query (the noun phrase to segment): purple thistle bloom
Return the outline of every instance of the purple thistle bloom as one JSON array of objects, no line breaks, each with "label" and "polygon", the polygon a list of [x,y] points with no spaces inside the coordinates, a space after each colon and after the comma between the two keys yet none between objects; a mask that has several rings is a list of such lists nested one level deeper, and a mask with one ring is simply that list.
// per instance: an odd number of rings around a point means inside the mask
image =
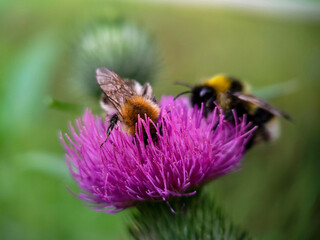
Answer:
[{"label": "purple thistle bloom", "polygon": [[[100,149],[100,144],[105,140],[108,120],[104,121],[87,110],[81,120],[76,120],[77,132],[70,123],[71,135],[65,134],[65,139],[61,138],[67,153],[66,158],[71,172],[82,191],[78,196],[82,199],[95,204],[94,208],[103,209],[108,212],[115,212],[133,206],[140,201],[151,200],[160,200],[167,201],[173,196],[188,196],[196,194],[197,187],[222,175],[236,171],[244,154],[245,146],[253,130],[248,131],[248,125],[245,119],[239,120],[235,126],[224,120],[224,116],[218,107],[208,118],[202,118],[202,109],[190,108],[187,100],[183,98],[174,101],[172,97],[163,97],[160,104],[161,110],[159,121],[156,125],[150,119],[140,118],[137,127],[136,135],[132,136],[123,132],[120,125],[114,128],[107,142]],[[149,124],[154,124],[156,128],[158,136],[157,142],[153,143],[152,138],[148,132]],[[143,136],[147,132],[149,144],[145,146]]]}]

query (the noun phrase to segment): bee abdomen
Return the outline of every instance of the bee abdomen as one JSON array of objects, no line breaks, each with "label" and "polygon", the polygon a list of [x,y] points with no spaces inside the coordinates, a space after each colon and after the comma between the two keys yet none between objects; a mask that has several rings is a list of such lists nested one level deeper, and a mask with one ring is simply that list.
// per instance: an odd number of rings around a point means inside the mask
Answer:
[{"label": "bee abdomen", "polygon": [[271,119],[275,117],[273,114],[268,111],[261,108],[257,108],[253,115],[253,119],[254,123],[258,125],[266,123],[271,120]]}]

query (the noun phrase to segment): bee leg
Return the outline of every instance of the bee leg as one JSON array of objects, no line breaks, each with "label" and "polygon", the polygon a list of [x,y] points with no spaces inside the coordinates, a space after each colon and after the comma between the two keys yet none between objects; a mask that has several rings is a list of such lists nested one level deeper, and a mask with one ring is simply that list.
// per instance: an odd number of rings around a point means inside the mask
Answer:
[{"label": "bee leg", "polygon": [[206,102],[204,106],[210,108],[214,106],[215,106],[214,102],[216,98],[214,97],[210,97],[212,98],[209,98]]},{"label": "bee leg", "polygon": [[235,123],[234,114],[232,110],[233,109],[229,109],[229,110],[224,111],[224,120],[225,120],[233,124],[234,125]]},{"label": "bee leg", "polygon": [[216,100],[216,97],[214,96],[210,98],[205,102],[203,112],[204,117],[207,117],[209,113],[210,113],[214,110],[216,106],[214,101]]},{"label": "bee leg", "polygon": [[213,110],[215,107],[216,106],[214,102],[216,99],[216,97],[214,96],[210,98],[206,101],[205,106],[205,107],[209,108]]},{"label": "bee leg", "polygon": [[264,142],[265,141],[270,141],[270,134],[267,130],[265,126],[264,126],[262,127],[261,128],[261,136]]},{"label": "bee leg", "polygon": [[102,147],[104,143],[108,140],[108,138],[111,133],[111,132],[117,123],[119,119],[117,114],[115,114],[110,118],[109,123],[109,125],[106,132],[106,139],[101,143],[100,147]]},{"label": "bee leg", "polygon": [[271,120],[274,116],[273,114],[272,114],[268,111],[261,108],[258,108],[253,115],[248,114],[247,117],[247,122],[251,122],[252,124],[253,125],[249,128],[251,129],[255,126],[259,127],[253,133],[253,134],[249,141],[247,142],[246,147],[246,151],[252,148],[252,146],[253,146],[262,141],[266,141],[266,142],[270,140],[270,134],[267,130],[265,126],[265,124]]}]

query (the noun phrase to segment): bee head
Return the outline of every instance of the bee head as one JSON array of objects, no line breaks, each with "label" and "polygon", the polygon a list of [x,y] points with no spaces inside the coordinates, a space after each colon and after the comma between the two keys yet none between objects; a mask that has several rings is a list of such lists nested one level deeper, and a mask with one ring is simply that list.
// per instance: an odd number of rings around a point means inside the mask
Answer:
[{"label": "bee head", "polygon": [[191,102],[193,106],[198,105],[196,106],[201,107],[201,103],[205,103],[205,107],[212,108],[210,107],[214,108],[214,101],[216,101],[217,97],[217,95],[215,89],[209,86],[197,86],[192,89],[192,91]]}]

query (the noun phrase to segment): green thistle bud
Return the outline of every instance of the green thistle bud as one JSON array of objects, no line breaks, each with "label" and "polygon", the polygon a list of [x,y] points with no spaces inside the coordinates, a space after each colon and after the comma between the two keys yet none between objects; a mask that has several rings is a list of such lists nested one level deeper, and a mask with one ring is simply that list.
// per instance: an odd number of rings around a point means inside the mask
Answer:
[{"label": "green thistle bud", "polygon": [[106,67],[118,73],[123,78],[129,78],[134,79],[142,83],[151,81],[157,67],[158,60],[155,47],[152,38],[144,31],[130,23],[122,21],[104,22],[93,25],[90,29],[83,34],[79,42],[76,52],[74,78],[86,91],[100,96],[100,89],[95,78],[95,70],[100,67]]}]

